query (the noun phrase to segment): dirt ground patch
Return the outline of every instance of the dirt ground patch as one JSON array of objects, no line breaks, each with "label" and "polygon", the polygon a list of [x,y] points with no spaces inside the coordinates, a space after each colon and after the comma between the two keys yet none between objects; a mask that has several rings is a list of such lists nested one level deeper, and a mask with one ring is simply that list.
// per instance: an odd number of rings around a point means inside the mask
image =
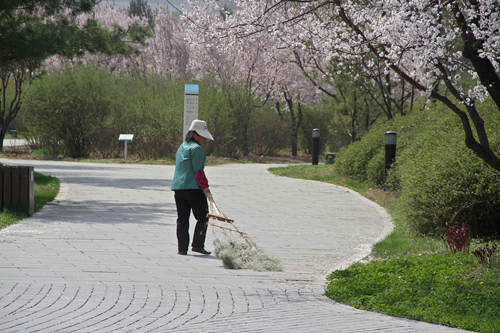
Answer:
[{"label": "dirt ground patch", "polygon": [[230,158],[207,156],[207,162],[212,162],[216,164],[231,163],[281,163],[285,164],[292,163],[306,163],[311,162],[311,156],[306,154],[298,154],[298,156],[294,156],[290,153],[280,153],[274,156],[261,156],[251,155],[244,157],[236,158],[238,159]]},{"label": "dirt ground patch", "polygon": [[[173,164],[176,162],[172,159],[143,160],[134,155],[130,155],[127,159],[121,158],[103,158],[99,157],[83,158],[73,158],[54,155],[50,156],[33,154],[31,149],[27,146],[19,146],[15,147],[4,147],[4,151],[0,155],[0,157],[12,159],[37,160],[66,161],[84,162],[107,163],[146,164]],[[294,156],[290,153],[280,153],[273,156],[262,156],[252,155],[244,157],[234,158],[207,156],[207,165],[214,165],[232,163],[268,163],[272,164],[307,163],[311,162],[311,155],[307,154],[298,154],[298,156]]]}]

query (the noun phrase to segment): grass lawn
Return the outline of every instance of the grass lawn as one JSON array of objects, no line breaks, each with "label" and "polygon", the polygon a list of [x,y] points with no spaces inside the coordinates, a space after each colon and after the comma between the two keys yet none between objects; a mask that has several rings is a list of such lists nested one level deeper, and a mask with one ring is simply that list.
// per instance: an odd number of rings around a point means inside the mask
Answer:
[{"label": "grass lawn", "polygon": [[[45,204],[52,201],[57,195],[59,191],[60,185],[59,179],[49,176],[48,176],[35,172],[35,182],[34,186],[35,198],[35,211],[39,211]],[[21,220],[28,216],[20,207],[10,207],[8,208],[4,208],[0,216],[0,229],[4,228]]]},{"label": "grass lawn", "polygon": [[[355,264],[346,269],[334,271],[329,275],[325,295],[334,300],[361,309],[378,312],[394,316],[412,319],[480,332],[500,332],[500,265],[496,254],[497,262],[489,265],[479,264],[473,253],[448,254],[443,241],[439,239],[417,237],[400,228],[396,224],[395,230],[382,241],[374,245],[369,261]],[[350,188],[387,208],[397,201],[397,194],[371,188],[365,184],[335,174],[331,165],[300,165],[269,169],[276,175],[327,182]],[[480,245],[476,242],[472,242],[471,251]]]}]

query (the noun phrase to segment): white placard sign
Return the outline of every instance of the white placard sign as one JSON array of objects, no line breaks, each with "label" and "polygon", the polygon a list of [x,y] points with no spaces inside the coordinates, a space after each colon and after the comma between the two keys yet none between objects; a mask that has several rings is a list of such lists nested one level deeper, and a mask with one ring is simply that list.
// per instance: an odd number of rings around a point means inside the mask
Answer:
[{"label": "white placard sign", "polygon": [[120,134],[119,139],[119,141],[131,141],[133,140],[133,136],[135,135],[131,134]]},{"label": "white placard sign", "polygon": [[199,93],[199,89],[198,85],[186,84],[185,87],[184,110],[184,118],[183,137],[182,141],[184,141],[186,135],[193,120],[198,119],[198,109]]},{"label": "white placard sign", "polygon": [[120,134],[119,139],[119,141],[124,141],[124,157],[126,160],[127,156],[127,145],[128,141],[132,141],[134,136],[133,134]]}]

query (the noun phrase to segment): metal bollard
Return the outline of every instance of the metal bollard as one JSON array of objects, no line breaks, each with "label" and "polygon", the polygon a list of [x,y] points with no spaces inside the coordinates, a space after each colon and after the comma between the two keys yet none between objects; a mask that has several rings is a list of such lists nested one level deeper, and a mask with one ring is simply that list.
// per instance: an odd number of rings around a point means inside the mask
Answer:
[{"label": "metal bollard", "polygon": [[316,128],[312,130],[312,165],[318,165],[319,147],[320,130]]},{"label": "metal bollard", "polygon": [[386,188],[386,186],[388,171],[391,167],[391,166],[395,159],[396,153],[397,133],[393,131],[392,131],[385,132],[384,140],[385,142],[385,148],[384,171],[384,191]]}]

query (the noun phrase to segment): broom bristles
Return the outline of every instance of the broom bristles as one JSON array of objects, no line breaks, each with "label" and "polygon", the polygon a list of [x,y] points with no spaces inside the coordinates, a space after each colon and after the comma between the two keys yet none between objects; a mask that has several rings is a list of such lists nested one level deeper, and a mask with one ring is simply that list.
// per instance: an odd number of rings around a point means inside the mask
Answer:
[{"label": "broom bristles", "polygon": [[[248,268],[259,271],[281,271],[282,267],[279,259],[268,256],[263,250],[259,249],[246,233],[240,231],[234,223],[234,220],[230,219],[222,212],[213,199],[212,195],[209,193],[207,197],[209,201],[209,213],[207,214],[214,238],[215,255],[222,260],[224,265],[229,268]],[[221,241],[217,236],[218,231],[224,237],[225,241]]]}]

